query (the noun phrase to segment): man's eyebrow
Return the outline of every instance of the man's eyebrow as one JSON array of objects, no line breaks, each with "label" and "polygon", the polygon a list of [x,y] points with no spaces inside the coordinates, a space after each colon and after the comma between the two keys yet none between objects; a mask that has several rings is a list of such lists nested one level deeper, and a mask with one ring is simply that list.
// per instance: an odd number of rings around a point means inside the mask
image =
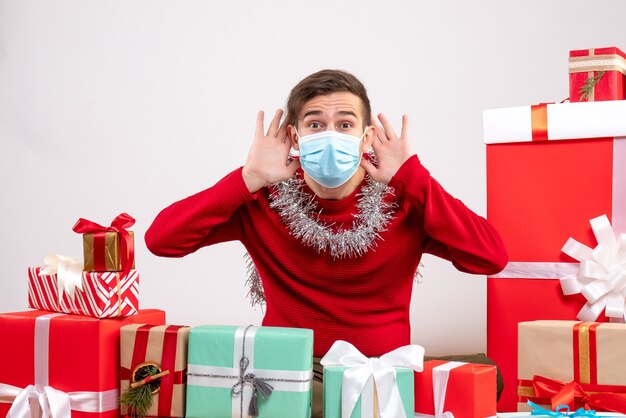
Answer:
[{"label": "man's eyebrow", "polygon": [[[303,119],[309,116],[318,116],[322,114],[323,114],[323,112],[319,110],[312,110],[307,112],[303,115]],[[356,118],[357,116],[355,112],[350,110],[346,111],[338,111],[337,114],[341,116],[352,116]]]},{"label": "man's eyebrow", "polygon": [[303,116],[302,119],[304,119],[309,116],[318,116],[322,114],[322,111],[318,110],[307,111]]}]

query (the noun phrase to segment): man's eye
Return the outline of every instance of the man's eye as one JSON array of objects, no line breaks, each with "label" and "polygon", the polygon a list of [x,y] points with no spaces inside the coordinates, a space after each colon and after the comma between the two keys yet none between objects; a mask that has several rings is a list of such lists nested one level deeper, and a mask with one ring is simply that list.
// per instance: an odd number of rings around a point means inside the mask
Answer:
[{"label": "man's eye", "polygon": [[344,122],[340,124],[340,127],[343,129],[349,129],[353,126],[351,124],[347,122]]},{"label": "man's eye", "polygon": [[309,124],[309,128],[313,129],[317,129],[321,127],[321,124],[317,122],[312,122]]}]

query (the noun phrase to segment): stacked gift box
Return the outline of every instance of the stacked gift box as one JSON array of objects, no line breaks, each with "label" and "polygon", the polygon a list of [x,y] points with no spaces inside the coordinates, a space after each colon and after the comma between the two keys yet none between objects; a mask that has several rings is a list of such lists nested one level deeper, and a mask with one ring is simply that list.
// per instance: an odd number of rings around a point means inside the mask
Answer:
[{"label": "stacked gift box", "polygon": [[[484,136],[487,147],[487,188],[488,220],[500,231],[511,259],[504,271],[488,278],[488,355],[501,367],[506,387],[497,408],[501,411],[511,411],[528,409],[526,402],[531,401],[554,410],[559,400],[570,406],[591,408],[593,404],[580,401],[596,392],[626,392],[626,375],[616,378],[603,375],[615,359],[616,344],[626,346],[626,325],[615,323],[615,341],[601,348],[595,332],[609,325],[582,325],[568,321],[579,319],[586,324],[598,321],[624,321],[626,239],[626,108],[624,75],[626,71],[624,54],[615,47],[570,52],[570,103],[546,104],[487,110],[483,114]],[[560,382],[560,389],[553,388],[551,397],[543,390],[546,380]],[[580,364],[599,372],[579,374]],[[575,353],[583,346],[587,347],[585,361]],[[594,403],[599,411],[613,411],[612,407]],[[579,396],[561,397],[565,391],[573,392],[582,391]],[[529,328],[542,328],[542,333],[528,333]],[[578,337],[579,329],[584,329],[585,340]],[[626,401],[618,411],[626,412]]]}]

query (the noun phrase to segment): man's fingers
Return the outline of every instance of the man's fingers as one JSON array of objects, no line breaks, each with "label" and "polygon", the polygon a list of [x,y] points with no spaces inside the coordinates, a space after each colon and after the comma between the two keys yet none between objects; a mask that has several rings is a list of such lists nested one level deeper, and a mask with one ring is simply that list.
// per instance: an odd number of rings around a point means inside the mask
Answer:
[{"label": "man's fingers", "polygon": [[380,113],[378,116],[379,120],[380,120],[385,131],[386,136],[388,140],[392,140],[397,139],[397,138],[393,129],[393,128],[384,114]]},{"label": "man's fingers", "polygon": [[292,175],[301,167],[300,162],[298,158],[295,158],[291,160],[287,166],[288,172],[290,176],[294,176]]},{"label": "man's fingers", "polygon": [[264,113],[263,111],[259,111],[257,115],[255,133],[255,138],[258,138],[263,137],[264,133]]},{"label": "man's fingers", "polygon": [[282,109],[277,109],[274,116],[268,129],[267,136],[274,136],[278,129],[281,117],[283,112]]},{"label": "man's fingers", "polygon": [[381,142],[387,139],[383,128],[378,121],[374,118],[372,118],[371,123],[375,128],[376,132],[376,136],[378,140],[379,141],[373,141],[374,143],[377,142]]},{"label": "man's fingers", "polygon": [[407,139],[408,137],[409,120],[408,115],[404,114],[402,117],[402,121],[401,136],[402,139]]},{"label": "man's fingers", "polygon": [[372,178],[376,179],[376,175],[377,169],[370,161],[365,158],[361,158],[360,164]]},{"label": "man's fingers", "polygon": [[374,140],[371,145],[375,153],[378,154],[381,149],[383,145],[381,141],[382,140]]},{"label": "man's fingers", "polygon": [[280,126],[276,135],[277,138],[281,139],[282,142],[288,142],[290,141],[286,141],[287,137],[287,128],[288,124],[287,121],[283,121]]}]

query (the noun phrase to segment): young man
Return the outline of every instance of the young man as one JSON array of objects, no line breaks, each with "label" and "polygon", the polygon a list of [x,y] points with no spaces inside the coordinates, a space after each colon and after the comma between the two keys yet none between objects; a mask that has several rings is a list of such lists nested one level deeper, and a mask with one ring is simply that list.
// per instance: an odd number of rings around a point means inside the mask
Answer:
[{"label": "young man", "polygon": [[[449,260],[461,271],[479,274],[492,274],[504,269],[508,256],[497,233],[487,222],[445,191],[430,175],[410,148],[407,117],[403,116],[401,133],[398,137],[384,115],[372,120],[370,103],[363,84],[348,72],[323,70],[306,77],[289,94],[286,120],[281,124],[282,111],[277,111],[268,129],[264,131],[262,111],[258,114],[255,137],[244,166],[232,172],[210,188],[173,204],[159,214],[145,236],[148,248],[157,256],[180,257],[212,244],[233,240],[241,240],[250,255],[263,286],[267,310],[262,325],[309,328],[314,330],[314,356],[322,357],[337,338],[349,341],[368,357],[377,356],[410,343],[409,306],[414,277],[423,253],[430,253]],[[290,148],[299,150],[299,158],[289,159]],[[363,155],[372,148],[376,158]],[[314,384],[314,392],[321,386]],[[322,407],[316,403],[314,411]]]}]

